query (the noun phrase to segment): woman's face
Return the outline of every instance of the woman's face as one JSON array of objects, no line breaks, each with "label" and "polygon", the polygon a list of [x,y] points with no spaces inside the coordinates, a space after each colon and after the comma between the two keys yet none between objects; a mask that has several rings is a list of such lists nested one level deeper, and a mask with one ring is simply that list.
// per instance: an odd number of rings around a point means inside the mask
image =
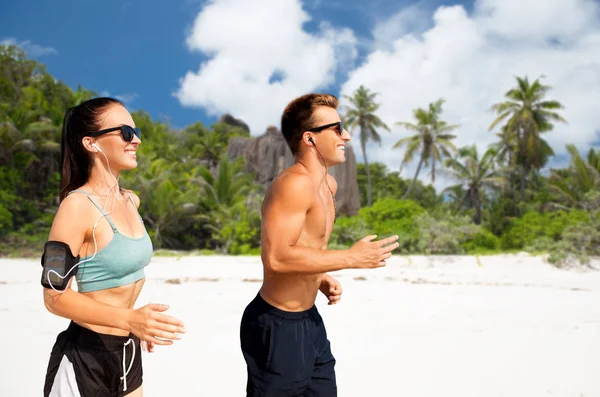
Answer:
[{"label": "woman's face", "polygon": [[[97,137],[95,143],[102,150],[96,155],[105,166],[108,159],[110,167],[113,172],[117,171],[133,169],[137,166],[136,152],[141,141],[135,134],[131,142],[124,141],[120,130],[115,130]],[[122,106],[118,104],[113,104],[108,107],[100,117],[99,121],[101,130],[125,125],[135,128],[135,124],[129,112]]]}]

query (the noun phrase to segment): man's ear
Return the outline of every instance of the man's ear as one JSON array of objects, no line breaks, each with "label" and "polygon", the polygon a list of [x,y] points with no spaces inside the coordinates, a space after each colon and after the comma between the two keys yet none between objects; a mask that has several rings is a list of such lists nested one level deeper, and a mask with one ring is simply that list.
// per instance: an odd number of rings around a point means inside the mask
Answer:
[{"label": "man's ear", "polygon": [[315,146],[315,144],[313,136],[310,132],[305,132],[302,137],[302,140],[305,144],[311,146],[309,145]]}]

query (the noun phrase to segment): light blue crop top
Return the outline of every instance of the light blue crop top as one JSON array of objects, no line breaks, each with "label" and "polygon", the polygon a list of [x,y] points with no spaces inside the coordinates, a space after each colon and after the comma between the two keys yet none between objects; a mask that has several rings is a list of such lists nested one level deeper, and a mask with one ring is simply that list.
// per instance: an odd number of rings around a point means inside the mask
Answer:
[{"label": "light blue crop top", "polygon": [[[76,276],[79,292],[88,292],[118,287],[132,283],[145,277],[144,268],[150,262],[153,250],[152,242],[147,232],[141,238],[133,238],[120,234],[108,215],[104,216],[113,230],[113,236],[109,244],[102,249],[92,258],[93,255],[82,258]],[[69,193],[81,193],[86,195],[102,214],[106,213],[86,191],[74,190]]]}]

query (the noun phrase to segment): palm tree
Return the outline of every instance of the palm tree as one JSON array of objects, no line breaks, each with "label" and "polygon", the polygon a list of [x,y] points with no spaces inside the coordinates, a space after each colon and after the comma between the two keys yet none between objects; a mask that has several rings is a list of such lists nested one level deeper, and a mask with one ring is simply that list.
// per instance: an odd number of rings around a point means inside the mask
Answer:
[{"label": "palm tree", "polygon": [[596,152],[593,148],[588,152],[587,159],[588,163],[598,171],[600,172],[600,150]]},{"label": "palm tree", "polygon": [[600,170],[596,169],[597,164],[593,163],[595,159],[593,155],[588,156],[588,161],[584,160],[577,149],[575,145],[569,144],[566,147],[571,157],[569,167],[565,169],[552,170],[549,179],[549,186],[552,191],[557,194],[560,199],[570,205],[585,207],[586,203],[586,194],[591,191],[596,190],[600,190]]},{"label": "palm tree", "polygon": [[164,158],[157,158],[151,155],[141,158],[136,169],[121,176],[122,186],[135,189],[143,198],[140,210],[151,233],[154,244],[158,247],[175,247],[182,243],[170,237],[168,231],[174,231],[183,224],[185,220],[194,216],[198,211],[201,192],[200,188],[190,183],[196,169],[187,172],[184,164],[170,162]]},{"label": "palm tree", "polygon": [[435,176],[436,162],[441,162],[444,157],[451,157],[451,153],[456,151],[456,148],[452,141],[456,136],[449,133],[459,127],[457,125],[449,125],[444,121],[440,120],[439,117],[442,111],[443,99],[440,99],[434,103],[430,103],[428,109],[417,108],[413,112],[414,117],[417,121],[416,124],[409,122],[398,122],[396,124],[416,133],[415,135],[401,139],[394,144],[393,148],[398,148],[402,146],[406,146],[406,151],[401,165],[403,165],[413,160],[415,154],[419,153],[419,161],[415,175],[412,181],[404,195],[404,198],[408,197],[417,179],[423,164],[427,165],[431,160],[431,177],[432,183],[435,182]]},{"label": "palm tree", "polygon": [[443,200],[448,202],[451,204],[450,207],[453,211],[458,211],[465,205],[470,206],[467,202],[469,197],[468,192],[464,188],[462,184],[458,184],[451,186],[447,187],[442,191],[441,196]]},{"label": "palm tree", "polygon": [[194,156],[198,156],[199,159],[206,161],[208,168],[212,171],[216,170],[216,169],[219,164],[219,159],[227,147],[222,143],[218,134],[214,132],[210,132],[199,137],[197,142],[192,149]]},{"label": "palm tree", "polygon": [[29,152],[28,157],[27,166],[24,170],[24,179],[28,182],[27,197],[33,199],[44,195],[44,191],[49,187],[58,188],[58,179],[51,177],[60,171],[60,130],[58,126],[54,125],[50,119],[45,117],[40,117],[38,121],[31,122],[26,127],[23,133],[23,138],[19,143],[17,147],[20,151]]},{"label": "palm tree", "polygon": [[510,129],[506,126],[501,128],[501,132],[496,134],[499,139],[499,141],[491,145],[497,153],[497,161],[501,163],[506,163],[510,167],[514,167],[516,158],[515,154],[518,148],[517,137],[515,133]]},{"label": "palm tree", "polygon": [[243,202],[240,202],[231,206],[220,205],[216,210],[211,211],[210,215],[203,218],[209,220],[203,227],[211,232],[212,238],[221,252],[225,254],[231,253],[235,241],[241,241],[246,244],[250,242],[256,246],[260,245],[260,231],[261,215],[259,210],[247,208]]},{"label": "palm tree", "polygon": [[465,195],[462,202],[468,199],[469,206],[475,209],[473,220],[475,224],[481,224],[481,214],[483,201],[486,189],[494,189],[502,185],[504,180],[496,166],[495,158],[497,157],[497,151],[493,148],[489,148],[480,159],[476,146],[472,145],[460,149],[457,157],[446,160],[445,165],[447,169],[446,172],[454,179],[461,182],[457,185],[447,188],[447,190],[456,192],[460,188],[466,184]]},{"label": "palm tree", "polygon": [[92,98],[97,96],[97,94],[93,91],[92,91],[85,89],[80,85],[77,85],[77,90],[73,92],[73,97],[71,105],[74,106],[80,105],[82,103]]},{"label": "palm tree", "polygon": [[14,168],[14,156],[16,152],[24,150],[23,146],[32,146],[31,142],[23,139],[20,131],[9,121],[0,122],[0,165],[10,165],[11,168]]},{"label": "palm tree", "polygon": [[501,132],[496,134],[499,139],[499,141],[490,146],[497,152],[496,159],[500,164],[506,164],[506,173],[508,174],[510,183],[509,184],[510,193],[512,197],[513,208],[517,209],[516,184],[516,177],[515,173],[518,167],[516,163],[517,157],[515,154],[518,149],[517,135],[506,125],[502,127]]},{"label": "palm tree", "polygon": [[367,177],[367,205],[371,207],[371,181],[370,170],[367,156],[366,147],[369,140],[381,144],[381,138],[376,129],[377,128],[382,128],[389,131],[388,126],[373,112],[377,111],[380,105],[375,102],[375,98],[378,94],[372,92],[367,88],[362,85],[354,92],[353,96],[345,96],[353,106],[348,106],[345,115],[345,122],[348,128],[359,127],[359,138],[366,169]]},{"label": "palm tree", "polygon": [[549,157],[554,154],[549,145],[541,138],[541,134],[552,130],[554,126],[553,122],[567,122],[564,118],[555,111],[564,108],[558,101],[550,100],[544,100],[545,95],[551,87],[541,84],[538,78],[531,84],[527,77],[523,78],[516,77],[517,87],[509,90],[505,95],[507,101],[494,104],[491,109],[496,112],[497,116],[490,126],[490,130],[494,129],[499,123],[504,122],[506,130],[515,135],[517,143],[516,161],[521,171],[521,200],[524,200],[525,192],[525,180],[532,169],[540,169],[545,165]]},{"label": "palm tree", "polygon": [[198,172],[198,176],[193,179],[194,182],[199,184],[204,190],[203,203],[209,208],[213,209],[221,205],[228,206],[232,206],[238,203],[243,202],[249,198],[253,192],[261,189],[262,187],[254,182],[254,176],[246,171],[243,160],[240,157],[237,161],[231,162],[226,155],[222,155],[218,163],[218,169],[215,177],[207,167],[199,167]]},{"label": "palm tree", "polygon": [[[216,176],[207,168],[203,166],[198,169],[198,175],[192,181],[199,184],[203,191],[201,205],[209,210],[201,214],[196,215],[195,219],[204,223],[203,228],[210,232],[215,243],[223,253],[229,252],[236,236],[236,224],[243,222],[257,227],[260,223],[260,196],[263,191],[263,186],[255,183],[253,174],[246,172],[244,161],[240,158],[232,163],[225,155],[221,155]],[[255,232],[248,232],[255,237],[259,235]]]}]

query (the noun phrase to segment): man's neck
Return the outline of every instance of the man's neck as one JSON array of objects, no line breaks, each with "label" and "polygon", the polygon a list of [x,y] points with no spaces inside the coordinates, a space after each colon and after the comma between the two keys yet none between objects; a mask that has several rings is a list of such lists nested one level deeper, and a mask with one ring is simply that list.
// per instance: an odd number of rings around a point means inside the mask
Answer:
[{"label": "man's neck", "polygon": [[299,153],[295,155],[295,162],[301,164],[308,172],[311,176],[317,180],[321,180],[329,172],[323,160],[318,157],[318,153],[312,153],[307,151],[307,152],[301,154]]},{"label": "man's neck", "polygon": [[320,186],[326,186],[331,196],[333,202],[334,218],[334,222],[335,222],[337,210],[335,201],[335,197],[327,179],[328,169],[320,158],[314,155],[313,153],[307,152],[302,155],[298,154],[295,157],[296,164],[299,164],[305,168],[313,180]]}]

